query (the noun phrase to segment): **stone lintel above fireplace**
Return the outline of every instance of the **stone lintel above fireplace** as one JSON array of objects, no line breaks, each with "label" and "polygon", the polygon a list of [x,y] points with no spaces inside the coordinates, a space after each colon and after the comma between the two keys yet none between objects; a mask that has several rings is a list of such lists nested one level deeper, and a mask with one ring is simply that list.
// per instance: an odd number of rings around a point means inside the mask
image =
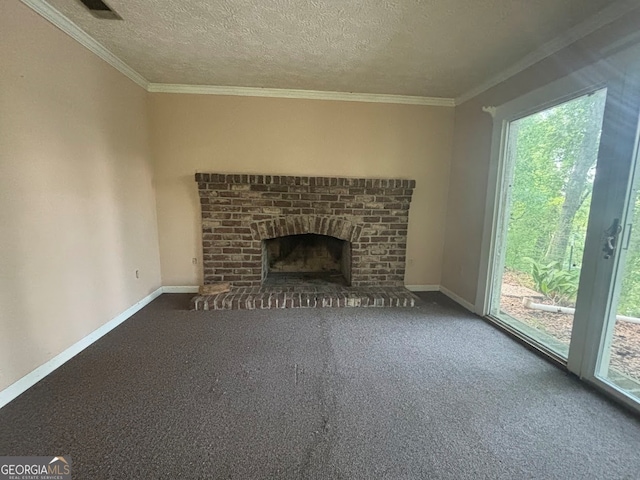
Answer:
[{"label": "stone lintel above fireplace", "polygon": [[395,179],[366,179],[339,177],[322,177],[196,173],[201,205],[204,283],[229,282],[236,287],[261,285],[266,274],[264,240],[291,235],[314,234],[331,236],[349,242],[351,246],[350,284],[354,286],[403,286],[404,279],[409,206],[415,184],[415,180]]}]

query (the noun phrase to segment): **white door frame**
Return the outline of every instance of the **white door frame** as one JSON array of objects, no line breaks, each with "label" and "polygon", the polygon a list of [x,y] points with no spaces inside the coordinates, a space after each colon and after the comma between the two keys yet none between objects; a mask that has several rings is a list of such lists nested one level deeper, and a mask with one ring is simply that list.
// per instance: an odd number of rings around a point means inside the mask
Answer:
[{"label": "white door frame", "polygon": [[602,256],[603,234],[614,217],[624,221],[623,214],[626,210],[631,184],[629,174],[636,152],[640,103],[640,44],[624,51],[495,108],[486,108],[494,118],[480,267],[475,312],[484,317],[489,316],[494,280],[499,263],[498,234],[504,211],[505,161],[510,122],[565,102],[604,87],[608,88],[603,129],[598,159],[598,183],[626,177],[626,183],[617,185],[613,188],[596,188],[595,184],[585,249],[580,291],[578,297],[567,367],[571,371],[637,410],[638,403],[616,387],[596,377],[596,368],[612,299],[614,294],[611,283],[619,256],[606,260]]},{"label": "white door frame", "polygon": [[[617,299],[622,278],[617,273],[627,253],[620,247],[629,233],[629,207],[640,167],[637,162],[640,109],[640,53],[624,65],[624,77],[612,82],[607,102],[611,104],[605,118],[598,161],[608,161],[607,175],[601,176],[596,182],[613,182],[605,188],[594,188],[602,197],[598,199],[595,195],[591,205],[599,205],[588,220],[593,223],[592,234],[585,246],[585,254],[596,259],[591,265],[592,271],[582,273],[592,276],[584,295],[578,298],[578,308],[588,316],[584,321],[576,324],[573,332],[568,367],[571,371],[635,409],[639,409],[637,399],[633,399],[613,384],[597,376],[602,356],[606,355],[608,330],[615,322]],[[602,250],[606,230],[614,218],[619,220],[622,230],[618,236],[618,246],[612,258],[605,259]]]},{"label": "white door frame", "polygon": [[482,243],[479,278],[475,307],[475,313],[482,316],[488,315],[492,293],[492,284],[494,277],[495,256],[498,228],[504,208],[502,201],[505,176],[505,156],[510,122],[552,107],[597,90],[605,86],[607,78],[598,66],[591,66],[495,108],[493,116],[493,130]]}]

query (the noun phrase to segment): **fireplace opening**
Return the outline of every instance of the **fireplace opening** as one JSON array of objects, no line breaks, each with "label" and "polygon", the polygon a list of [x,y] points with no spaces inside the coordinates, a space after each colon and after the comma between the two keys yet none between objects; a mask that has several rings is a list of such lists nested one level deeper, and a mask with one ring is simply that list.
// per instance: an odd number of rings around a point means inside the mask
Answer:
[{"label": "fireplace opening", "polygon": [[351,246],[350,242],[326,235],[309,234],[283,236],[262,241],[263,275],[263,285],[317,284],[331,283],[343,285],[351,285]]}]

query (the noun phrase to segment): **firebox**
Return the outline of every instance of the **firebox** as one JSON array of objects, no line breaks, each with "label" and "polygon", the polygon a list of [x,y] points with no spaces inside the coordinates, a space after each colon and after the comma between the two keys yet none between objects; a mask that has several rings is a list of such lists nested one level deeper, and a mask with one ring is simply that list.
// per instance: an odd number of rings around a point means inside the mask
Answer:
[{"label": "firebox", "polygon": [[263,285],[277,285],[308,283],[322,283],[326,282],[347,285],[351,284],[351,243],[345,240],[326,235],[316,234],[295,234],[263,240]]}]

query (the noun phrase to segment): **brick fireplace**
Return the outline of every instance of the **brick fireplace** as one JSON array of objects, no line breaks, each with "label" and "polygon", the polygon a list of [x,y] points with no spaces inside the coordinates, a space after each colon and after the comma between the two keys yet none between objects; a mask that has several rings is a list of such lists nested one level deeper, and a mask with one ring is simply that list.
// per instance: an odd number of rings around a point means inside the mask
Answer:
[{"label": "brick fireplace", "polygon": [[[345,285],[350,288],[385,287],[403,288],[404,280],[409,207],[415,184],[415,180],[232,174],[197,173],[195,177],[201,203],[204,283],[230,282],[233,288],[254,291],[258,287],[265,289],[273,272],[301,272],[314,267],[317,278],[340,271]],[[328,252],[305,250],[300,245],[311,238],[314,245],[319,244],[318,238],[328,238],[325,248]],[[284,259],[274,260],[274,254],[289,250],[293,266],[283,266]],[[280,239],[283,243],[274,247],[273,239]]]}]

